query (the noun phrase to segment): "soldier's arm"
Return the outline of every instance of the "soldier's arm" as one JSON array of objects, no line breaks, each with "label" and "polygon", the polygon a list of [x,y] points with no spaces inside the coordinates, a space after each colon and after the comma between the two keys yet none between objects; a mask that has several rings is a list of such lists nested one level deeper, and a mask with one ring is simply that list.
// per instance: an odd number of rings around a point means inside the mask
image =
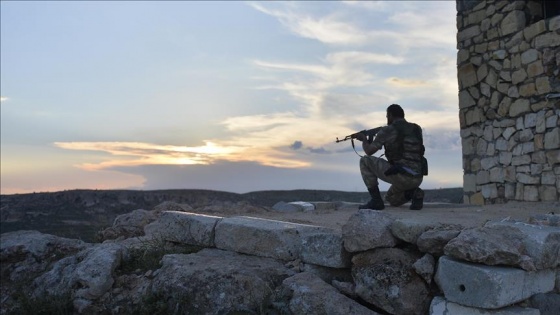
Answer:
[{"label": "soldier's arm", "polygon": [[366,155],[370,156],[374,154],[379,150],[382,148],[384,141],[383,139],[385,138],[386,129],[384,126],[377,134],[374,140],[370,143],[365,135],[366,134],[361,134],[356,137],[357,140],[362,141],[362,147]]}]

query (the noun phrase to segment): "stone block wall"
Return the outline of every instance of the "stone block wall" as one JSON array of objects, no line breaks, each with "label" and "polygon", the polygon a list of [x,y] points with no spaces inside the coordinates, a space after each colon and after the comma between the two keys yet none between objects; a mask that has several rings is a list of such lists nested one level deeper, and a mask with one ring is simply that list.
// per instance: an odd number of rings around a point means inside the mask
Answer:
[{"label": "stone block wall", "polygon": [[485,0],[473,1],[457,0],[457,60],[459,91],[459,111],[462,145],[464,177],[464,203],[469,204],[480,204],[503,203],[509,200],[526,201],[558,201],[560,193],[560,15],[550,17],[550,12],[545,13],[543,1],[503,1]]}]

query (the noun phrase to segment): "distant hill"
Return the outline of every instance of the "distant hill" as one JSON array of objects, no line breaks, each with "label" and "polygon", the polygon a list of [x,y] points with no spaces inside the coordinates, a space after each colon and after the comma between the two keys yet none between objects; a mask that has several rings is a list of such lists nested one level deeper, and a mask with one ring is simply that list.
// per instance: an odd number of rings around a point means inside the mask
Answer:
[{"label": "distant hill", "polygon": [[[157,190],[151,191],[129,190],[74,190],[46,193],[39,193],[4,195],[0,195],[0,233],[21,230],[34,230],[65,237],[81,239],[90,242],[95,241],[95,236],[98,231],[111,225],[117,216],[138,209],[150,210],[165,201],[188,204],[194,208],[202,207],[218,202],[247,202],[255,205],[269,207],[281,201],[287,202],[296,201],[327,201],[366,202],[369,198],[368,192],[352,192],[317,190],[303,190],[259,191],[241,194],[220,191],[189,189],[185,190]],[[447,189],[426,190],[425,202],[462,203],[463,188],[451,188]]]}]

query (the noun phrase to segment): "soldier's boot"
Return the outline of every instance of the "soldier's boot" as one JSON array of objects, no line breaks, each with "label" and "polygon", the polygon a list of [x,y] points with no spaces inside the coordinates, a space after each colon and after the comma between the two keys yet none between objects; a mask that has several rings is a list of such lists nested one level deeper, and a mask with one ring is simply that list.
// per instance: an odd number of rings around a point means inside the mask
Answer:
[{"label": "soldier's boot", "polygon": [[411,204],[409,208],[411,210],[421,210],[423,207],[424,192],[421,188],[417,188],[412,190],[409,190],[405,192],[405,196],[410,196],[411,200],[412,200]]},{"label": "soldier's boot", "polygon": [[369,188],[368,191],[370,193],[371,199],[368,203],[359,206],[359,209],[361,209],[384,210],[385,206],[379,190],[378,186],[373,187],[375,188]]},{"label": "soldier's boot", "polygon": [[414,191],[417,189],[412,189],[404,191],[404,195],[407,202],[412,200],[412,198],[414,194]]}]

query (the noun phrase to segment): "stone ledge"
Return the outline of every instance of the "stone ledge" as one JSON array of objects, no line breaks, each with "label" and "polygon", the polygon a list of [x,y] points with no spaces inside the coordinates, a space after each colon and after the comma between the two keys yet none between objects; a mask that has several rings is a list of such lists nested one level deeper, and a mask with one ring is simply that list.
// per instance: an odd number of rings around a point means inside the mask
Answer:
[{"label": "stone ledge", "polygon": [[349,257],[343,247],[341,235],[330,229],[317,226],[292,223],[280,221],[249,217],[232,217],[223,219],[216,225],[215,242],[217,248],[264,257],[269,257],[287,261],[291,260],[300,259],[305,262],[329,267],[340,268],[349,266]]},{"label": "stone ledge", "polygon": [[217,222],[221,220],[221,217],[176,211],[164,211],[158,220],[144,227],[146,236],[151,236],[156,238],[160,237],[167,241],[177,242],[192,245],[208,247],[214,247],[214,232]]}]

